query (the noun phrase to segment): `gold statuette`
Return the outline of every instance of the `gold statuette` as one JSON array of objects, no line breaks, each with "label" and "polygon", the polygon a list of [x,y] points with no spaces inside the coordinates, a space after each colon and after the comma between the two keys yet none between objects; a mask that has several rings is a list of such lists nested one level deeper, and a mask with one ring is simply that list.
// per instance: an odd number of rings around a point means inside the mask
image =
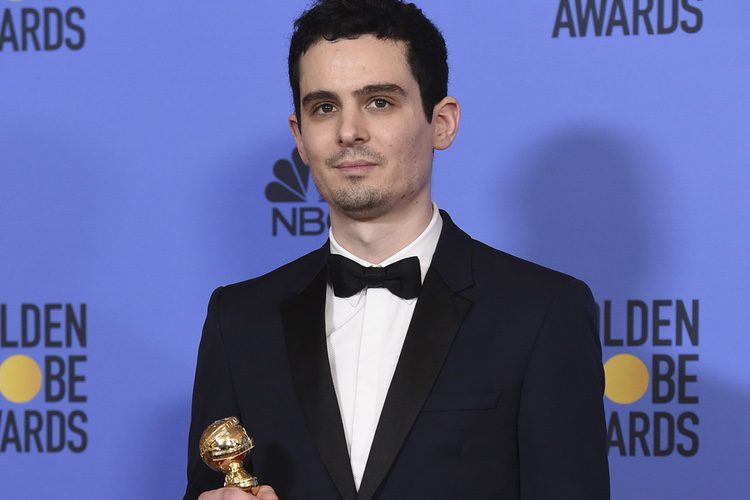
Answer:
[{"label": "gold statuette", "polygon": [[200,455],[204,462],[212,469],[226,474],[224,486],[232,486],[251,493],[257,489],[258,481],[243,468],[244,459],[254,446],[254,443],[236,417],[232,416],[214,422],[203,432],[199,443]]}]

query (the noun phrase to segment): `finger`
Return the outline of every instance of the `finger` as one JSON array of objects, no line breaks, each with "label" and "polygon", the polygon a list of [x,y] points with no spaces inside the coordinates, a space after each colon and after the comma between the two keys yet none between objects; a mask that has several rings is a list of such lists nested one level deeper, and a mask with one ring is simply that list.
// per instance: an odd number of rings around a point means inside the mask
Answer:
[{"label": "finger", "polygon": [[267,485],[263,485],[258,488],[257,492],[254,493],[256,497],[260,500],[279,500],[278,497],[274,491],[273,488]]},{"label": "finger", "polygon": [[226,487],[222,488],[202,493],[198,498],[198,500],[253,500],[258,498],[235,487]]}]

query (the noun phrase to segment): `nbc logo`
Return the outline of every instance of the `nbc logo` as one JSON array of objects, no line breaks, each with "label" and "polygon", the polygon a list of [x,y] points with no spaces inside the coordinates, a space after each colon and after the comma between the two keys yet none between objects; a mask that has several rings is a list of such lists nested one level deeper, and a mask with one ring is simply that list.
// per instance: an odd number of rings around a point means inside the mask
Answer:
[{"label": "nbc logo", "polygon": [[285,159],[279,159],[273,166],[274,180],[267,184],[265,194],[267,200],[276,204],[284,204],[274,206],[272,210],[272,235],[277,237],[281,231],[293,236],[311,236],[323,234],[329,225],[326,211],[318,204],[324,201],[318,193],[311,180],[310,169],[301,159],[296,148],[292,151],[292,161]]}]

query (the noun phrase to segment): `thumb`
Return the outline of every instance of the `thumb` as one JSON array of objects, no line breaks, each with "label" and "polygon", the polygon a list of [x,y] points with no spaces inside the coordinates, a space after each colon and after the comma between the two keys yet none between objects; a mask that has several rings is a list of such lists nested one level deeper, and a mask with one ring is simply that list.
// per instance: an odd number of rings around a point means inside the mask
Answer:
[{"label": "thumb", "polygon": [[272,487],[267,485],[263,485],[258,488],[258,490],[254,493],[256,497],[260,500],[279,500],[278,497]]}]

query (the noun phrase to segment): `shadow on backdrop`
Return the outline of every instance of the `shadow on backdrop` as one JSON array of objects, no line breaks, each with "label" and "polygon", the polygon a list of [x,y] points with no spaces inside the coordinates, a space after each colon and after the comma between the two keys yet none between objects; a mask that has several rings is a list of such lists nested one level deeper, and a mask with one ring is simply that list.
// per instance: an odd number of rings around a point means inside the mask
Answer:
[{"label": "shadow on backdrop", "polygon": [[[598,300],[657,299],[673,291],[675,283],[682,283],[670,255],[679,255],[681,242],[689,242],[692,236],[679,237],[678,231],[689,231],[689,221],[683,221],[667,187],[671,185],[662,161],[649,146],[648,138],[637,137],[603,128],[591,126],[562,129],[528,146],[511,167],[514,181],[509,186],[520,229],[517,252],[524,257],[583,279],[591,286]],[[699,397],[700,404],[655,406],[647,402],[644,411],[695,411],[701,420],[696,430],[700,438],[700,452],[689,461],[619,460],[610,450],[613,484],[613,498],[619,498],[618,487],[635,490],[632,478],[645,473],[669,477],[681,473],[696,474],[718,460],[736,454],[737,443],[747,443],[750,430],[736,420],[750,414],[750,396],[740,384],[708,369],[703,365],[697,370],[698,381],[692,389]],[[723,492],[716,491],[717,484],[705,485],[726,498],[738,498],[743,485],[742,465],[727,463],[721,470]],[[689,498],[702,498],[710,493],[692,480],[665,486],[673,494]],[[652,346],[650,342],[634,353],[647,361],[651,354],[665,349]],[[606,402],[608,409],[625,412],[638,408]],[[624,324],[615,324],[612,328],[622,334]],[[604,351],[605,360],[619,349]],[[726,429],[733,429],[730,440]],[[677,354],[675,347],[666,350]]]},{"label": "shadow on backdrop", "polygon": [[649,159],[642,157],[631,140],[600,128],[589,127],[564,130],[532,145],[519,159],[518,165],[513,167],[518,177],[512,189],[521,222],[521,256],[584,279],[594,290],[609,291],[615,283],[617,289],[627,293],[651,270],[654,262],[660,262],[659,223],[644,201],[655,201],[651,187],[654,183],[643,175],[656,167]]}]

